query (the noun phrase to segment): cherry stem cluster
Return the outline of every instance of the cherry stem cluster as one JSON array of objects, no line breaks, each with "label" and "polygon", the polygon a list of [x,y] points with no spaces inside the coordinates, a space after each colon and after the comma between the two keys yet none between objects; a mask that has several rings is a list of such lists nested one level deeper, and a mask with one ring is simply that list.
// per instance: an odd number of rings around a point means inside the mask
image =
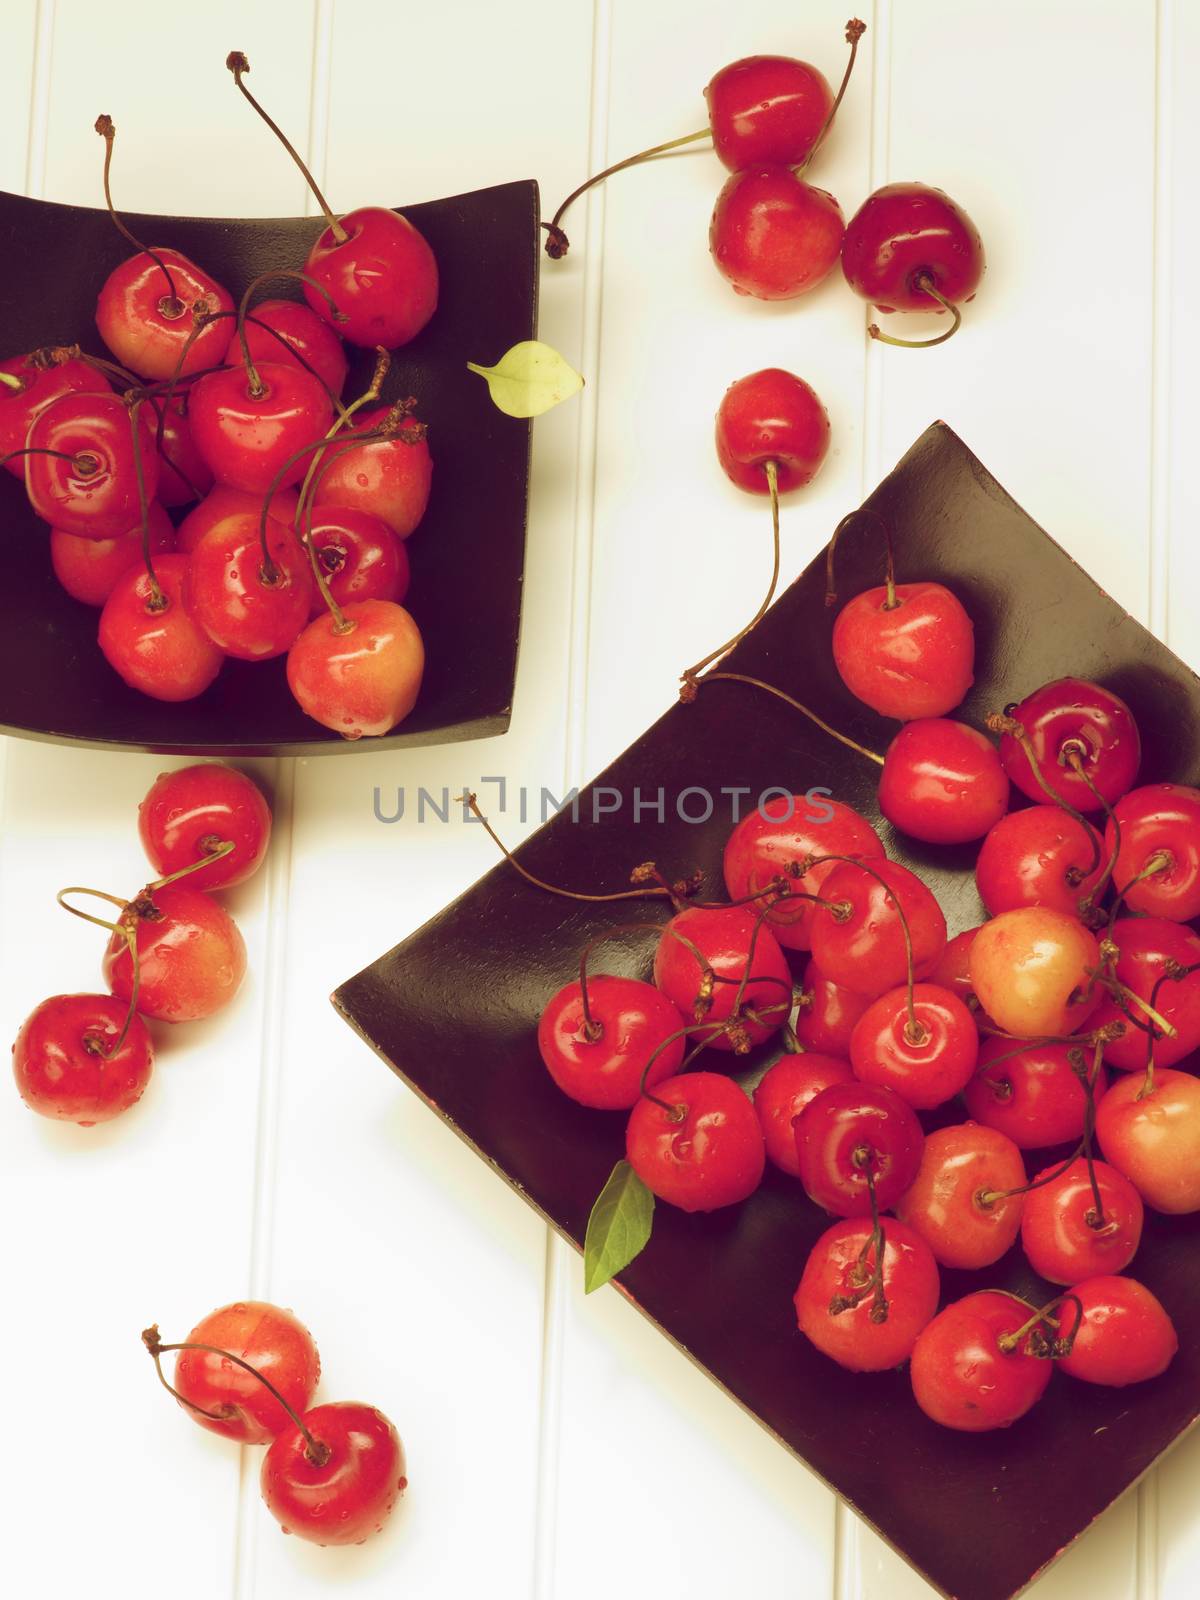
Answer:
[{"label": "cherry stem cluster", "polygon": [[[1083,1307],[1078,1295],[1071,1291],[1065,1291],[1040,1308],[1036,1308],[1020,1296],[1004,1290],[1000,1291],[1030,1310],[1033,1314],[1020,1328],[1010,1333],[999,1336],[997,1343],[1004,1354],[1015,1354],[1027,1337],[1030,1341],[1023,1353],[1045,1359],[1056,1359],[1070,1355],[1082,1321]],[[1071,1302],[1075,1309],[1075,1321],[1069,1334],[1062,1336],[1060,1320],[1052,1315],[1064,1302]],[[1049,1340],[1040,1331],[1043,1326],[1052,1329],[1052,1336]]]},{"label": "cherry stem cluster", "polygon": [[[830,1315],[839,1315],[859,1305],[868,1294],[874,1296],[869,1316],[872,1323],[881,1324],[887,1320],[889,1307],[883,1282],[886,1242],[876,1195],[874,1173],[875,1151],[865,1143],[853,1152],[852,1163],[864,1174],[871,1207],[872,1229],[851,1272],[851,1281],[855,1286],[853,1294],[833,1296],[829,1306]],[[875,1263],[868,1268],[868,1258],[873,1250]]]}]

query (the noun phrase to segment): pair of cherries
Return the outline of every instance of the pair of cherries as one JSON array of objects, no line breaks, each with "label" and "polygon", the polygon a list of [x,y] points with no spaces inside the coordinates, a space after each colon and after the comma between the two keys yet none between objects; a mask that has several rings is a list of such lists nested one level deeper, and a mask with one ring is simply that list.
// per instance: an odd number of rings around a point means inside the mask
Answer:
[{"label": "pair of cherries", "polygon": [[[267,1445],[259,1479],[264,1503],[285,1532],[323,1546],[361,1544],[381,1531],[407,1485],[405,1454],[396,1428],[379,1409],[360,1402],[313,1403],[322,1367],[313,1337],[291,1312],[267,1302],[242,1301],[211,1312],[178,1344],[164,1344],[155,1325],[141,1335],[165,1387],[200,1426],[242,1445]],[[177,1352],[172,1383],[162,1371],[161,1357]]]},{"label": "pair of cherries", "polygon": [[207,762],[165,773],[156,780],[139,807],[139,833],[158,878],[128,901],[102,893],[98,896],[118,909],[114,923],[69,906],[66,896],[97,891],[71,889],[59,894],[64,907],[111,931],[102,966],[109,993],[57,995],[41,1003],[24,1021],[12,1049],[13,1070],[19,1092],[29,1108],[50,1118],[91,1126],[125,1113],[142,1097],[153,1071],[154,1047],[145,1019],[176,1023],[206,1019],[227,1005],[238,991],[246,970],[245,946],[235,921],[211,893],[245,882],[261,865],[269,843],[272,813],[258,787],[236,769]]}]

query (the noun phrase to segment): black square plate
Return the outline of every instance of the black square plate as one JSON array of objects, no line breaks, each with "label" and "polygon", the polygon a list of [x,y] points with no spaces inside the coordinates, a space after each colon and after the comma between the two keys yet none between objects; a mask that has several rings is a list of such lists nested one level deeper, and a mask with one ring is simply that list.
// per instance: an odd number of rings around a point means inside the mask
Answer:
[{"label": "black square plate", "polygon": [[[425,677],[417,707],[393,735],[349,743],[304,716],[287,689],[283,659],[263,664],[227,660],[217,681],[196,700],[167,706],[129,689],[104,661],[96,641],[98,612],[71,599],[53,578],[45,526],[32,514],[18,480],[0,472],[0,519],[4,528],[4,578],[0,590],[0,731],[54,741],[172,753],[309,755],[351,749],[434,744],[503,733],[509,724],[517,658],[529,471],[530,424],[500,414],[466,361],[493,363],[513,343],[536,336],[539,233],[538,186],[527,180],[406,208],[438,256],[441,289],[438,312],[418,338],[395,354],[384,398],[414,394],[430,430],[435,475],[428,513],[407,546],[412,563],[411,609],[428,651]],[[0,355],[17,355],[45,345],[78,343],[93,354],[105,354],[94,325],[95,300],[107,275],[130,251],[104,212],[0,194],[0,248],[6,264],[0,287]],[[149,243],[175,246],[212,272],[237,298],[253,277],[274,267],[301,267],[322,223],[316,218],[253,220],[184,219],[130,214],[130,229]],[[370,375],[372,355],[356,352],[346,394],[360,393]],[[294,297],[294,286],[283,280],[266,293]]]},{"label": "black square plate", "polygon": [[[1005,1600],[1026,1585],[1183,1434],[1200,1413],[1200,1215],[1169,1219],[1150,1213],[1134,1270],[1168,1306],[1182,1337],[1179,1355],[1165,1376],[1131,1390],[1105,1390],[1058,1376],[1037,1409],[1009,1430],[982,1435],[955,1434],[928,1421],[913,1402],[907,1372],[854,1376],[825,1359],[796,1330],[791,1300],[809,1248],[830,1222],[782,1172],[769,1168],[763,1187],[742,1206],[701,1217],[658,1205],[650,1245],[623,1275],[623,1290],[662,1331],[827,1482],[933,1584],[958,1600]],[[538,891],[502,863],[438,917],[336,992],[334,1004],[395,1071],[570,1240],[582,1242],[590,1206],[623,1147],[624,1115],[588,1111],[559,1094],[540,1062],[534,1034],[541,1007],[574,972],[582,944],[623,917],[621,908],[589,907]],[[893,525],[901,579],[944,579],[964,602],[976,625],[978,679],[962,712],[970,722],[1066,672],[1104,681],[1130,702],[1144,736],[1143,782],[1200,777],[1200,680],[1108,597],[1009,497],[947,427],[932,426],[867,502]],[[726,808],[699,826],[679,821],[674,800],[684,789],[827,787],[879,824],[890,853],[920,872],[942,902],[953,934],[982,920],[969,849],[920,846],[892,834],[875,805],[876,770],[778,702],[740,683],[710,683],[691,707],[675,706],[595,782],[623,796],[622,807],[596,821],[585,789],[577,821],[565,810],[518,851],[523,865],[550,882],[594,892],[624,887],[631,866],[653,856],[671,878],[702,868],[704,895],[722,897],[721,853],[731,822]],[[851,699],[832,667],[822,561],[812,563],[736,653],[736,668],[782,686],[867,746],[881,751],[896,728]],[[845,597],[881,580],[881,549],[871,519],[858,519],[842,537],[840,584]],[[943,1272],[945,1300],[986,1285],[1039,1294],[1019,1246],[986,1273]],[[656,936],[645,932],[606,946],[594,969],[645,975]],[[632,796],[664,789],[666,822],[632,820]],[[765,1048],[744,1073],[751,1082],[770,1057]],[[684,800],[689,815],[704,810],[693,794]]]}]

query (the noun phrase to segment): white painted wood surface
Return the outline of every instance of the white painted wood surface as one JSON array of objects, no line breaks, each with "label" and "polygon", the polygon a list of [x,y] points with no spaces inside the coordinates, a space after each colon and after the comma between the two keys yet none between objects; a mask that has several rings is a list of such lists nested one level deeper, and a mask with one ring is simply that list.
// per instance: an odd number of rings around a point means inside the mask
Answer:
[{"label": "white painted wood surface", "polygon": [[[583,401],[538,423],[522,656],[514,725],[505,739],[444,750],[258,766],[277,803],[270,871],[237,896],[252,974],[232,1013],[173,1038],[143,1106],[107,1130],[53,1128],[9,1100],[0,1117],[5,1445],[0,1455],[0,1583],[21,1597],[170,1595],[173,1600],[281,1600],[334,1593],[507,1600],[712,1600],[758,1589],[843,1600],[914,1600],[931,1592],[613,1293],[583,1299],[577,1259],[354,1040],[325,1003],[328,990],[433,913],[491,863],[478,830],[374,820],[372,789],[458,788],[492,774],[553,789],[587,778],[669,704],[677,671],[753,607],[762,585],[763,509],[726,485],[711,454],[711,414],[729,380],[771,362],[812,380],[832,413],[835,449],[817,486],[785,505],[785,575],[792,576],[929,420],[945,417],[1067,549],[1198,666],[1194,360],[1200,331],[1190,269],[1200,250],[1194,191],[1200,10],[1186,0],[875,0],[859,72],[819,172],[847,209],[887,179],[922,177],[959,196],[984,230],[991,270],[959,340],[921,356],[867,345],[861,308],[835,281],[792,308],[735,301],[707,262],[705,229],[721,171],[709,154],[686,155],[626,174],[572,218],[572,256],[543,274],[542,332],[587,372]],[[221,65],[228,48],[246,49],[260,93],[327,181],[335,205],[419,199],[536,175],[550,209],[587,169],[702,123],[701,87],[721,62],[757,49],[793,51],[840,72],[844,0],[747,0],[718,9],[687,0],[450,0],[422,7],[363,0],[211,0],[200,10],[113,0],[6,0],[0,185],[60,200],[96,203],[100,152],[90,123],[104,109],[120,124],[116,191],[128,208],[216,214],[292,213],[306,202],[297,176],[251,120]],[[367,1397],[395,1416],[409,1449],[412,1490],[386,1537],[362,1551],[321,1551],[281,1537],[257,1501],[257,1461],[186,1425],[157,1391],[136,1334],[152,1318],[181,1333],[210,1306],[251,1292],[292,1304],[319,1336],[329,1397]],[[64,880],[123,890],[143,876],[134,810],[161,762],[8,743],[0,805],[0,1027],[10,1035],[40,997],[96,983],[97,941],[53,906]],[[1199,1441],[1192,1441],[1102,1521],[1034,1591],[1041,1600],[1191,1600],[1200,1581]]]}]

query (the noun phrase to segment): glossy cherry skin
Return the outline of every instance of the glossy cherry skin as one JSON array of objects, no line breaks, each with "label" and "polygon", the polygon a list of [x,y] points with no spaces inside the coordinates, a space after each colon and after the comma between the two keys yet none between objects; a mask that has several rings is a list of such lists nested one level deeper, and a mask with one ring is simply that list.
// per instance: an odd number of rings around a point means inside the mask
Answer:
[{"label": "glossy cherry skin", "polygon": [[250,879],[265,858],[272,830],[272,813],[258,785],[237,769],[217,762],[205,762],[160,773],[138,808],[138,829],[143,847],[157,875],[166,877],[207,857],[222,843],[233,843],[233,850],[188,875],[191,887],[206,890],[230,887]]},{"label": "glossy cherry skin", "polygon": [[[48,353],[39,353],[0,360],[0,372],[17,378],[22,386],[18,390],[0,382],[0,457],[6,457],[25,446],[30,426],[35,416],[51,402],[67,392],[108,393],[111,386],[104,375],[84,361],[69,358],[56,363]],[[23,482],[25,478],[25,458],[19,455],[4,462],[9,472]]]},{"label": "glossy cherry skin", "polygon": [[941,957],[931,976],[931,981],[942,987],[949,989],[969,1006],[974,997],[969,974],[969,954],[975,936],[979,931],[977,927],[965,930],[949,940]]},{"label": "glossy cherry skin", "polygon": [[739,59],[718,70],[704,90],[715,152],[721,162],[733,173],[762,164],[799,165],[810,154],[833,108],[834,96],[826,77],[814,66],[793,58],[773,55],[758,55]]},{"label": "glossy cherry skin", "polygon": [[[1129,707],[1115,693],[1087,680],[1063,677],[1039,688],[1012,708],[1011,715],[1022,726],[1034,752],[1042,779],[1055,795],[1082,813],[1101,809],[1101,804],[1083,779],[1065,761],[1071,751],[1077,752],[1092,783],[1111,806],[1134,785],[1141,759],[1140,735]],[[1000,740],[1000,756],[1012,781],[1022,792],[1040,803],[1048,799],[1016,737],[1003,733]]]},{"label": "glossy cherry skin", "polygon": [[416,704],[424,668],[424,646],[416,623],[403,607],[381,599],[350,603],[342,608],[345,632],[328,612],[307,624],[290,648],[287,661],[287,681],[294,696],[306,715],[350,740],[387,733],[402,721]]},{"label": "glossy cherry skin", "polygon": [[[820,970],[834,981],[872,999],[907,980],[906,944],[897,902],[906,917],[912,945],[915,979],[926,979],[941,958],[946,944],[946,923],[938,903],[926,885],[903,865],[886,859],[870,862],[870,871],[852,863],[839,864],[821,886],[822,899],[830,904],[817,907],[812,929],[812,951]],[[851,907],[848,917],[841,913],[844,906]],[[799,880],[803,888],[808,874]]]},{"label": "glossy cherry skin", "polygon": [[869,998],[828,980],[811,958],[805,969],[799,994],[797,1015],[793,1026],[798,1040],[805,1049],[837,1056],[848,1059],[850,1040],[856,1023],[869,1004]]},{"label": "glossy cherry skin", "polygon": [[1144,1202],[1154,1210],[1174,1216],[1200,1210],[1200,1081],[1190,1073],[1168,1069],[1156,1069],[1152,1088],[1147,1091],[1144,1076],[1131,1074],[1118,1079],[1097,1111],[1096,1132],[1106,1159],[1134,1185]]},{"label": "glossy cherry skin", "polygon": [[155,573],[167,606],[157,610],[147,572],[141,568],[130,569],[117,580],[100,615],[98,642],[107,660],[129,686],[155,699],[172,702],[195,698],[217,678],[225,655],[193,621],[184,606],[182,593],[188,557],[170,553],[155,560]]},{"label": "glossy cherry skin", "polygon": [[[1086,1160],[1076,1159],[1061,1176],[1026,1193],[1021,1230],[1022,1245],[1032,1268],[1049,1282],[1066,1285],[1097,1274],[1120,1272],[1134,1258],[1140,1242],[1144,1215],[1143,1201],[1130,1181],[1108,1163],[1096,1159],[1093,1164],[1104,1215],[1098,1226],[1095,1200]],[[1035,1181],[1058,1169],[1052,1166],[1035,1175]]]},{"label": "glossy cherry skin", "polygon": [[[154,253],[170,272],[177,304],[173,306],[166,279],[152,257],[144,251],[127,258],[112,271],[102,287],[96,309],[96,326],[106,345],[122,365],[148,380],[168,379],[175,373],[181,353],[195,326],[195,312],[199,307],[210,313],[233,311],[234,302],[226,289],[177,250],[155,246]],[[205,325],[189,348],[182,369],[186,375],[221,363],[234,331],[232,318],[220,318]]]},{"label": "glossy cherry skin", "polygon": [[895,827],[921,841],[942,844],[962,843],[983,837],[1005,814],[1009,798],[1009,783],[993,742],[965,723],[938,717],[910,720],[892,741],[885,753],[878,794],[881,812]]},{"label": "glossy cherry skin", "polygon": [[887,1317],[877,1323],[871,1315],[876,1300],[873,1290],[844,1311],[832,1309],[837,1297],[852,1299],[862,1287],[864,1268],[869,1273],[876,1263],[873,1246],[863,1260],[863,1251],[873,1236],[871,1220],[855,1218],[837,1222],[815,1242],[794,1298],[798,1327],[820,1351],[851,1371],[884,1371],[899,1365],[908,1358],[919,1333],[936,1312],[940,1286],[937,1265],[925,1242],[903,1223],[889,1216],[880,1222],[884,1238],[883,1289],[887,1302]]},{"label": "glossy cherry skin", "polygon": [[[1167,1067],[1175,1065],[1200,1045],[1200,970],[1180,979],[1162,982],[1155,1000],[1150,1002],[1156,986],[1173,962],[1181,969],[1200,962],[1200,938],[1188,927],[1157,917],[1120,918],[1113,926],[1109,936],[1120,952],[1114,968],[1116,979],[1142,999],[1153,1004],[1156,1011],[1177,1030],[1174,1037],[1156,1037],[1154,1052],[1156,1066]],[[1118,1020],[1126,1022],[1126,1034],[1105,1046],[1106,1064],[1129,1072],[1144,1069],[1147,1057],[1147,1033],[1131,1024],[1114,999],[1104,995],[1088,1023],[1094,1027]],[[1145,1020],[1136,1005],[1129,1006],[1133,1016]]]},{"label": "glossy cherry skin", "polygon": [[848,223],[842,251],[842,268],[849,287],[881,311],[941,311],[937,302],[919,286],[926,276],[943,297],[957,306],[974,298],[986,266],[981,238],[971,218],[942,191],[919,183],[892,183],[871,194]]},{"label": "glossy cherry skin", "polygon": [[[73,462],[44,455],[30,455],[25,458],[26,489],[34,511],[54,528],[85,537],[100,539],[118,538],[140,522],[141,511],[134,457],[134,436],[130,407],[115,393],[70,392],[51,402],[38,413],[29,428],[28,445],[62,452],[79,460],[88,457],[97,465],[85,475]],[[137,422],[147,499],[155,499],[159,468],[154,446],[153,411],[145,405],[138,412]]]},{"label": "glossy cherry skin", "polygon": [[[1131,885],[1124,894],[1124,906],[1130,911],[1185,922],[1200,916],[1200,790],[1179,784],[1163,783],[1141,787],[1125,794],[1113,809],[1120,831],[1120,845],[1113,876],[1118,889]],[[1134,880],[1162,852],[1169,858],[1166,867],[1134,884]],[[1110,856],[1117,836],[1111,820],[1105,832],[1105,856]]]},{"label": "glossy cherry skin", "polygon": [[[220,1308],[202,1319],[182,1342],[208,1344],[247,1361],[282,1393],[293,1409],[302,1414],[311,1404],[320,1376],[320,1358],[311,1334],[290,1311],[264,1301],[244,1301]],[[173,1382],[182,1397],[181,1408],[205,1429],[244,1444],[267,1444],[292,1425],[286,1410],[252,1374],[221,1356],[208,1352],[184,1350],[177,1353]],[[219,1420],[198,1414],[192,1407],[226,1414]]]},{"label": "glossy cherry skin", "polygon": [[[264,496],[278,473],[294,453],[326,435],[332,419],[332,407],[321,382],[302,369],[290,364],[264,362],[257,369],[263,393],[252,395],[244,367],[231,367],[207,374],[196,382],[189,397],[189,414],[194,441],[219,483]],[[310,464],[307,455],[288,468],[280,481],[283,488],[300,481]]]},{"label": "glossy cherry skin", "polygon": [[[405,217],[383,207],[362,207],[339,218],[348,238],[340,244],[329,227],[325,228],[315,241],[303,270],[328,293],[345,320],[335,323],[343,339],[358,346],[395,348],[410,342],[434,315],[438,301],[439,278],[435,256],[422,234]],[[333,312],[325,298],[305,283],[304,294],[312,310],[326,322],[333,323]]]},{"label": "glossy cherry skin", "polygon": [[[177,548],[189,555],[208,531],[227,517],[244,513],[260,516],[264,497],[217,483],[206,496],[182,521],[177,530]],[[282,489],[272,497],[269,514],[288,528],[293,528],[298,508],[298,492],[293,489]]]},{"label": "glossy cherry skin", "polygon": [[176,399],[168,409],[164,400],[152,401],[157,436],[158,417],[163,417],[162,440],[159,449],[159,470],[158,499],[164,506],[176,507],[191,503],[207,494],[213,486],[213,475],[193,439],[184,401]]},{"label": "glossy cherry skin", "polygon": [[838,672],[851,693],[880,714],[903,721],[941,717],[959,705],[973,683],[974,647],[973,624],[958,599],[940,583],[923,582],[895,585],[896,605],[888,607],[886,586],[868,589],[848,602],[839,613],[833,628],[832,649]]},{"label": "glossy cherry skin", "polygon": [[851,1083],[854,1076],[847,1061],[832,1056],[806,1052],[801,1054],[784,1055],[769,1068],[754,1090],[753,1102],[763,1132],[768,1159],[795,1178],[801,1176],[793,1122],[812,1098],[835,1083]]},{"label": "glossy cherry skin", "polygon": [[[54,529],[50,530],[50,552],[53,569],[61,585],[73,598],[92,606],[103,606],[119,578],[132,568],[140,568],[142,563],[142,539],[140,523],[118,538],[104,540],[88,538]],[[175,531],[166,513],[158,503],[149,507],[149,525],[152,556],[175,551]]]},{"label": "glossy cherry skin", "polygon": [[[311,523],[311,543],[333,598],[341,606],[358,600],[378,599],[401,603],[409,592],[410,562],[404,545],[381,519],[351,508],[328,506],[317,509]],[[326,605],[316,583],[312,585],[311,615],[318,616]]]},{"label": "glossy cherry skin", "polygon": [[1001,1347],[1000,1339],[1016,1334],[1033,1315],[1027,1306],[1000,1291],[986,1290],[970,1294],[944,1308],[919,1334],[912,1353],[911,1374],[914,1395],[921,1410],[935,1422],[960,1431],[980,1432],[1011,1425],[1030,1410],[1051,1382],[1053,1361],[1030,1354],[1028,1338],[1010,1352]]},{"label": "glossy cherry skin", "polygon": [[734,382],[725,393],[716,417],[716,450],[722,468],[734,484],[753,493],[769,494],[766,464],[775,462],[778,492],[787,492],[808,484],[823,464],[829,448],[830,428],[828,414],[814,390],[800,378],[780,368],[766,368]]},{"label": "glossy cherry skin", "polygon": [[192,619],[228,655],[243,660],[263,660],[286,653],[309,620],[314,584],[308,559],[292,532],[269,517],[265,536],[273,567],[266,568],[260,536],[260,519],[251,513],[243,513],[226,518],[203,537],[190,555],[183,591],[184,602]]},{"label": "glossy cherry skin", "polygon": [[[275,299],[255,304],[245,324],[245,335],[253,362],[281,363],[309,369],[338,397],[342,394],[348,372],[348,361],[341,341],[333,327],[305,305],[295,301]],[[224,358],[228,366],[241,365],[245,359],[240,340],[234,337]]]},{"label": "glossy cherry skin", "polygon": [[886,992],[871,1003],[856,1025],[851,1039],[850,1057],[856,1078],[861,1082],[891,1088],[915,1109],[933,1109],[963,1090],[974,1074],[980,1041],[974,1020],[965,1003],[949,990],[928,982],[914,985],[912,997],[917,1029],[912,1028],[906,984]]},{"label": "glossy cherry skin", "polygon": [[1099,988],[1092,990],[1088,974],[1101,964],[1096,938],[1076,917],[1045,907],[1025,907],[1003,913],[981,926],[972,944],[969,961],[970,981],[980,1004],[1001,1030],[1021,1038],[1072,1033],[1091,1017],[1100,1001]]},{"label": "glossy cherry skin", "polygon": [[[1026,1184],[1026,1175],[1019,1149],[1004,1133],[970,1122],[936,1129],[925,1138],[920,1167],[911,1187],[896,1201],[896,1214],[926,1241],[939,1265],[975,1271],[994,1263],[1012,1247],[1020,1231],[1024,1196],[1007,1193]],[[1009,1195],[1004,1199],[992,1199],[995,1194]]]},{"label": "glossy cherry skin", "polygon": [[[405,539],[416,529],[426,511],[431,489],[433,464],[427,439],[419,427],[402,425],[396,435],[355,447],[338,442],[323,461],[314,498],[316,508],[334,507],[365,512],[384,521],[400,539]],[[384,406],[357,413],[349,435],[367,433],[383,422],[390,408]]]},{"label": "glossy cherry skin", "polygon": [[[140,967],[139,1010],[147,1016],[169,1022],[195,1021],[210,1016],[233,1000],[245,975],[246,950],[238,927],[222,906],[201,890],[180,881],[138,898],[136,935]],[[104,978],[115,997],[128,1001],[132,986],[132,969],[128,947],[123,934],[112,934],[103,962]]]},{"label": "glossy cherry skin", "polygon": [[803,181],[788,166],[760,164],[736,173],[727,180],[718,196],[709,231],[710,252],[719,271],[739,294],[766,300],[790,300],[814,289],[830,274],[837,262],[845,223],[838,202],[827,192]]},{"label": "glossy cherry skin", "polygon": [[154,1057],[151,1039],[141,1017],[134,1015],[121,1048],[108,1056],[120,1036],[127,1013],[127,1005],[109,995],[74,994],[55,996],[39,1004],[23,1023],[12,1049],[13,1070],[18,1090],[27,1107],[44,1116],[89,1127],[114,1118],[137,1103],[150,1080]]},{"label": "glossy cherry skin", "polygon": [[[975,1121],[1006,1135],[1020,1149],[1037,1149],[1079,1141],[1083,1134],[1087,1100],[1085,1091],[1069,1060],[1070,1045],[1031,1043],[1015,1052],[1012,1042],[998,1037],[983,1040],[979,1054],[979,1069],[964,1091],[967,1111]],[[1092,1088],[1097,1103],[1107,1093],[1108,1079],[1102,1066]],[[1086,1069],[1091,1070],[1091,1052],[1084,1050]]]},{"label": "glossy cherry skin", "polygon": [[323,1546],[360,1544],[380,1531],[407,1485],[403,1447],[393,1423],[378,1409],[355,1401],[320,1405],[302,1415],[306,1426],[315,1439],[330,1450],[329,1460],[319,1465],[309,1459],[307,1442],[294,1424],[289,1424],[268,1447],[261,1469],[261,1490],[265,1505],[286,1532]]},{"label": "glossy cherry skin", "polygon": [[760,1185],[765,1165],[764,1138],[752,1103],[735,1082],[720,1073],[691,1072],[660,1081],[654,1089],[655,1098],[672,1107],[670,1112],[644,1096],[633,1105],[626,1133],[626,1156],[637,1175],[657,1197],[687,1212],[706,1212],[743,1201]]},{"label": "glossy cherry skin", "polygon": [[[806,894],[818,894],[838,862],[822,861],[809,868],[801,879],[792,878],[788,870],[807,859],[828,853],[875,861],[884,857],[883,845],[872,826],[848,805],[823,796],[777,795],[767,799],[741,819],[730,834],[723,854],[723,875],[729,897],[737,902],[764,890],[776,879]],[[815,904],[798,896],[771,901],[766,920],[780,945],[791,950],[810,948]]]},{"label": "glossy cherry skin", "polygon": [[1002,817],[986,835],[976,861],[976,883],[982,900],[991,916],[1023,906],[1046,906],[1070,915],[1079,915],[1080,906],[1096,888],[1110,854],[1106,848],[1097,853],[1084,826],[1056,805],[1032,805]]},{"label": "glossy cherry skin", "polygon": [[550,999],[538,1023],[538,1047],[545,1066],[559,1088],[579,1104],[605,1110],[630,1109],[638,1100],[644,1076],[647,1089],[676,1074],[683,1057],[685,1021],[675,1005],[654,985],[630,978],[599,974],[587,977],[587,993],[593,1031],[589,1033],[578,980],[564,986]]},{"label": "glossy cherry skin", "polygon": [[[762,1021],[741,1020],[751,1045],[764,1042],[786,1021],[791,1008],[792,973],[772,932],[753,907],[731,906],[711,908],[691,907],[675,915],[666,926],[655,952],[654,980],[689,1023],[701,1021],[709,1025],[692,1035],[692,1043],[704,1042],[719,1050],[731,1051],[735,1045],[720,1029],[731,1017],[743,976],[749,971],[740,1010],[754,1009]],[[694,946],[719,981],[714,982],[711,1004],[697,1017],[696,1007],[706,973],[689,946]]]},{"label": "glossy cherry skin", "polygon": [[912,1183],[919,1168],[924,1135],[912,1109],[893,1090],[855,1083],[832,1085],[812,1098],[794,1121],[800,1180],[812,1200],[838,1217],[868,1216],[871,1209],[867,1171],[872,1173],[878,1209],[887,1211]]},{"label": "glossy cherry skin", "polygon": [[[1139,1282],[1125,1276],[1103,1275],[1072,1285],[1071,1294],[1078,1298],[1083,1313],[1069,1354],[1058,1359],[1058,1368],[1077,1379],[1110,1387],[1121,1387],[1151,1379],[1166,1370],[1178,1350],[1178,1338],[1173,1322],[1159,1300]],[[1061,1309],[1069,1331],[1074,1309],[1068,1302]]]}]

